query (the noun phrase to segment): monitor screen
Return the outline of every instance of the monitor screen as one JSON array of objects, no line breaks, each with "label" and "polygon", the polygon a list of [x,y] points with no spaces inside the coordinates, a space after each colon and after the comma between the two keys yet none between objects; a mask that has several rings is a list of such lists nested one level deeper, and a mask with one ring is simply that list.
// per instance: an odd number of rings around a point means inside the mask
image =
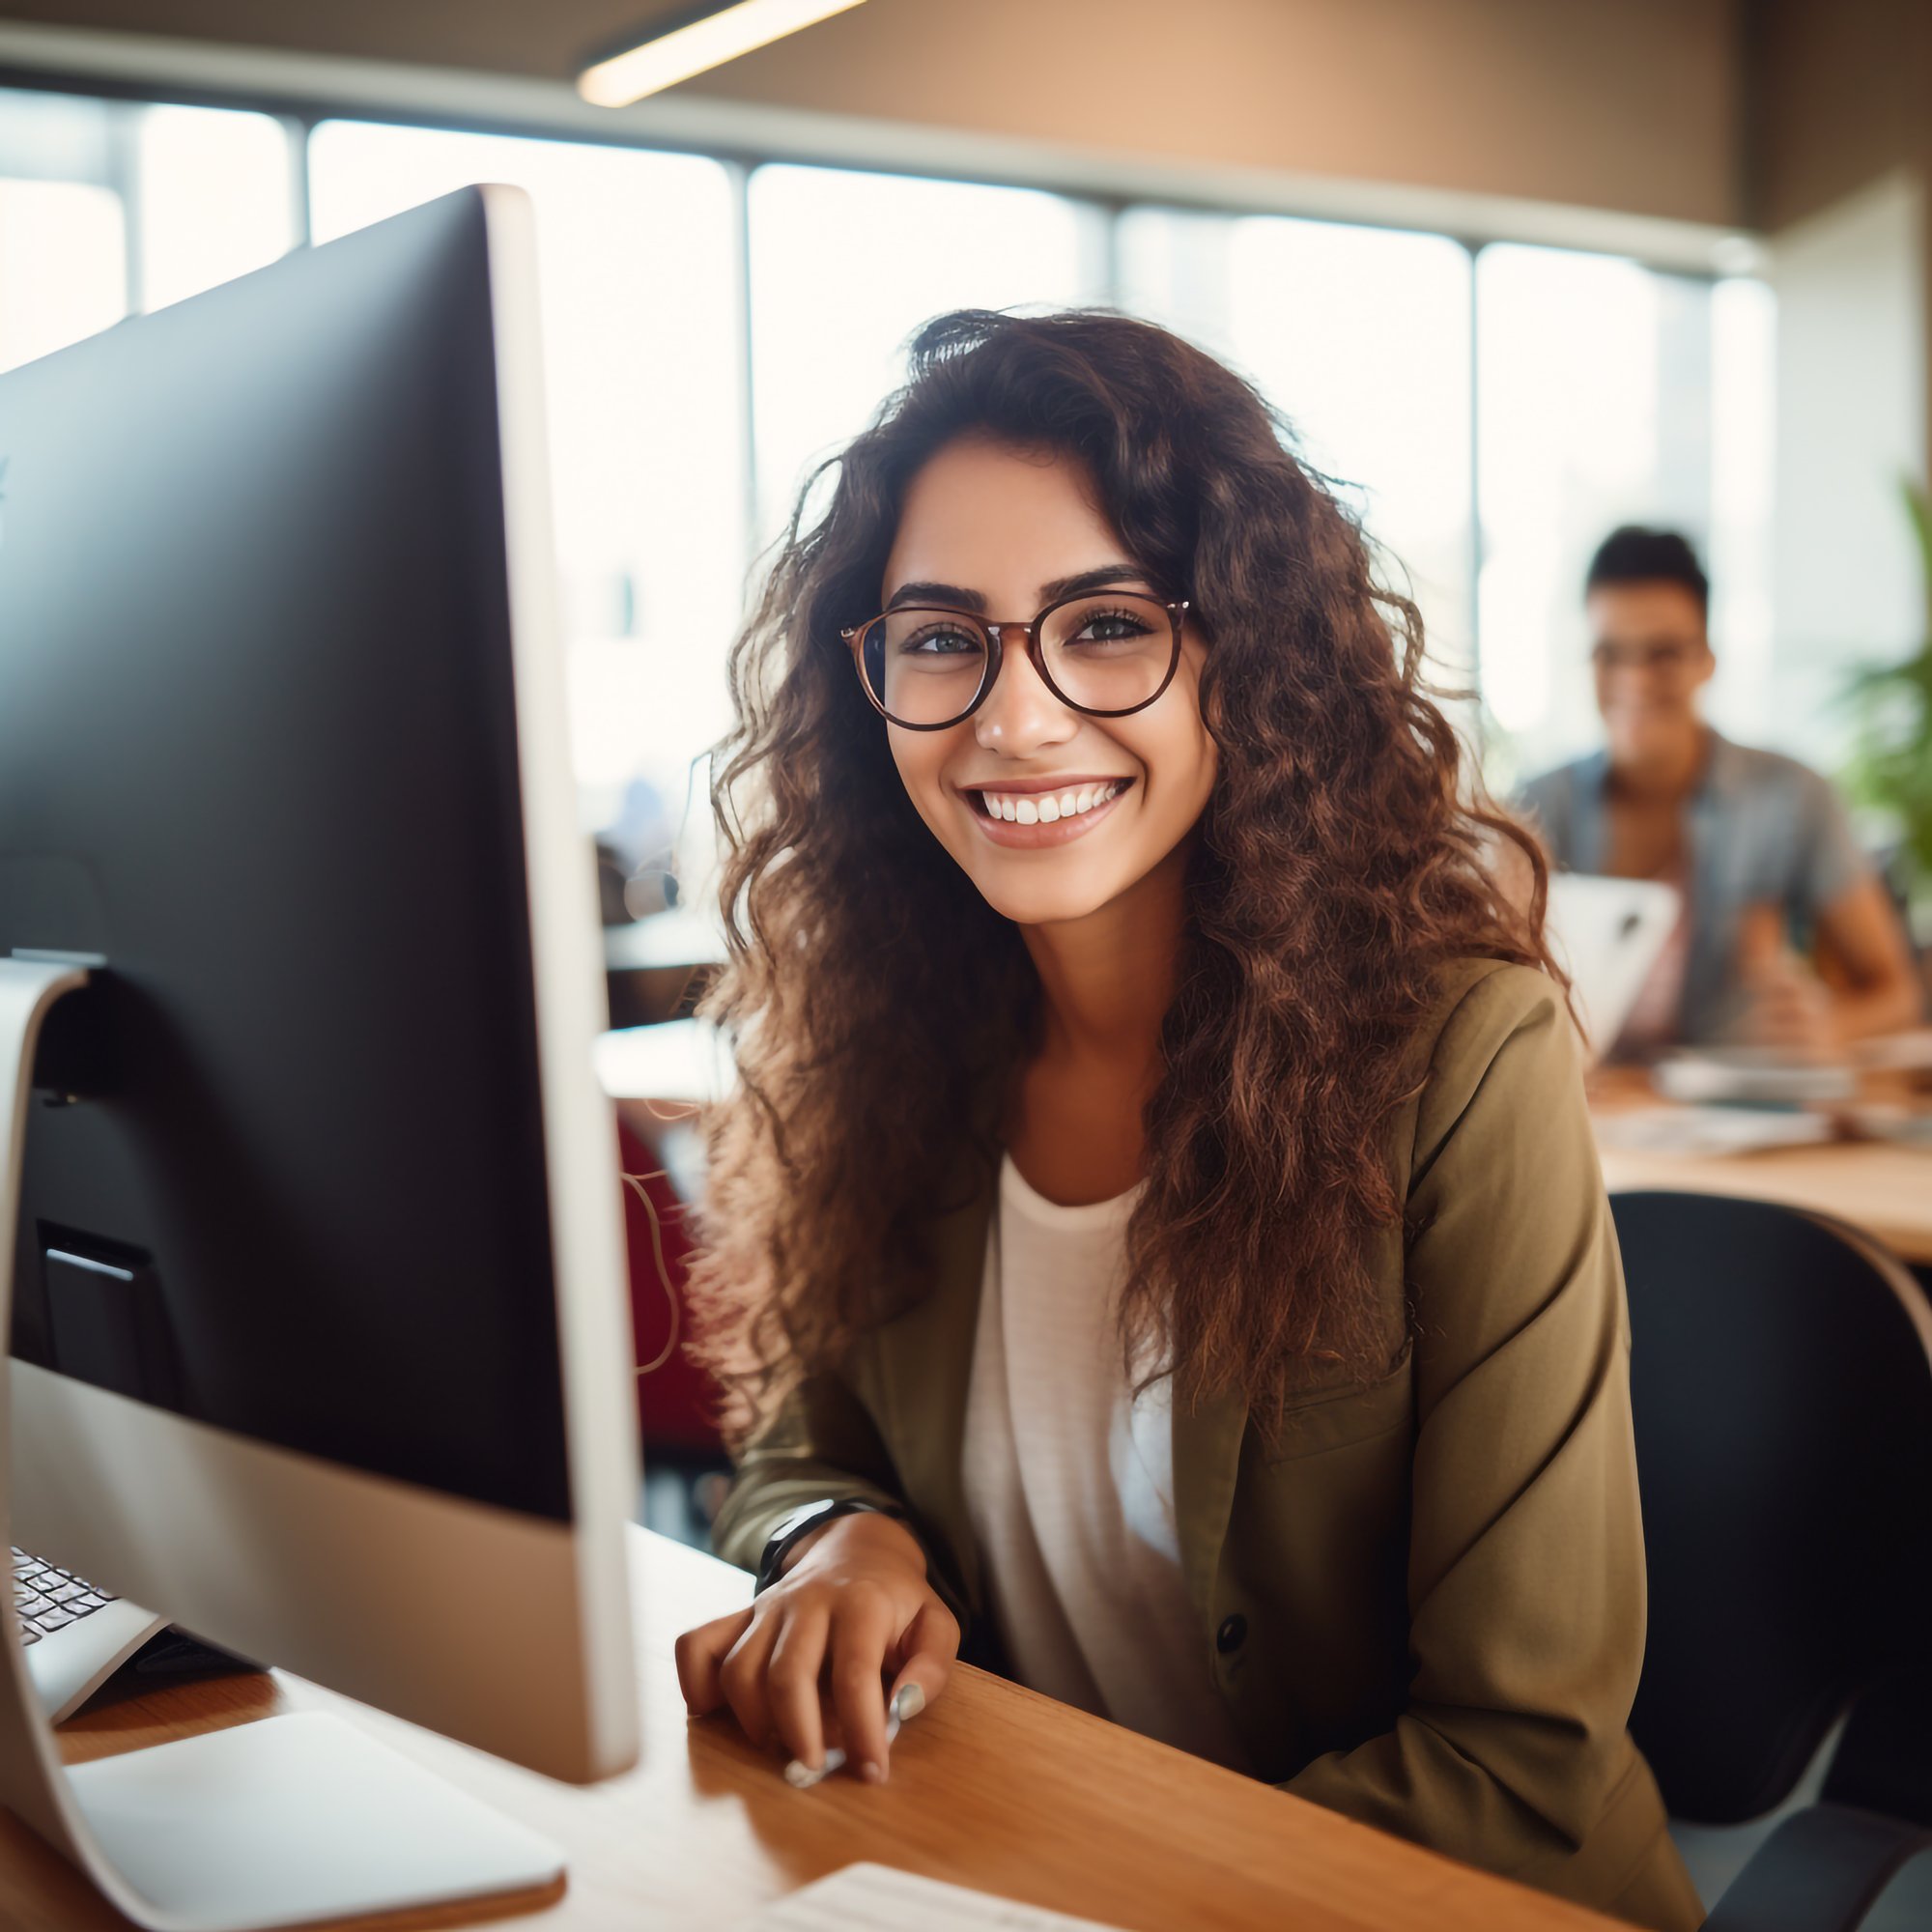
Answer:
[{"label": "monitor screen", "polygon": [[511,668],[487,249],[477,198],[452,197],[0,378],[0,947],[99,954],[99,984],[58,1010],[43,1053],[42,1082],[84,1091],[85,1104],[33,1106],[16,1254],[15,1356],[265,1442],[543,1518],[570,1517]]}]

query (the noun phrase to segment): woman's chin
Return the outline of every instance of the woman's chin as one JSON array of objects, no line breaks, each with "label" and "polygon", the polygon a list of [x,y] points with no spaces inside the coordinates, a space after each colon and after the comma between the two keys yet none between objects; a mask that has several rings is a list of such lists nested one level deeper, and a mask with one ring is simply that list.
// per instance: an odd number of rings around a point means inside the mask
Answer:
[{"label": "woman's chin", "polygon": [[973,880],[991,908],[1018,925],[1046,925],[1071,922],[1090,916],[1115,895],[1113,891],[1093,878],[1045,879],[1014,879],[988,875],[988,868],[975,868]]}]

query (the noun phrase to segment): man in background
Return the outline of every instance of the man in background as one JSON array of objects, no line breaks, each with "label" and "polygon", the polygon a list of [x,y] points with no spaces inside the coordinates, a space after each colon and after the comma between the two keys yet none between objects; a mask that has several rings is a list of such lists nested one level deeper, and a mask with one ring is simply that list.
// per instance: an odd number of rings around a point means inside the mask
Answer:
[{"label": "man in background", "polygon": [[1826,781],[1792,758],[1730,743],[1700,718],[1698,697],[1717,667],[1707,634],[1709,583],[1689,542],[1677,533],[1625,526],[1607,537],[1592,560],[1585,588],[1597,702],[1605,726],[1606,747],[1531,781],[1520,801],[1535,820],[1553,864],[1577,872],[1665,881],[1680,890],[1684,912],[1625,1026],[1616,1052],[1640,1053],[1681,1041],[1741,1040],[1809,1056],[1831,1055],[1855,1038],[1917,1024],[1922,998],[1903,933],[1883,883],[1857,847],[1841,804]]}]

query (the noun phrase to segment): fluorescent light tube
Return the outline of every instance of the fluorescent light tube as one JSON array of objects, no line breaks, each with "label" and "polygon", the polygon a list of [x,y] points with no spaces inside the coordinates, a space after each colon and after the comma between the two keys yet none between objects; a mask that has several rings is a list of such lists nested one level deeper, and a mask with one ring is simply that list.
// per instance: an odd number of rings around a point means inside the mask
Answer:
[{"label": "fluorescent light tube", "polygon": [[579,77],[578,91],[591,104],[612,107],[623,106],[861,4],[863,0],[741,0],[659,35],[631,49],[587,68]]}]

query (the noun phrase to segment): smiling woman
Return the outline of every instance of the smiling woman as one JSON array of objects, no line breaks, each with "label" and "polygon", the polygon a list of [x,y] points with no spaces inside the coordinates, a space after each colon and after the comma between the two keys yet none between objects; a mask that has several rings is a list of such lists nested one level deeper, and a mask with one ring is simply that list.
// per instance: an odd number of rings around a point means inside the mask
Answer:
[{"label": "smiling woman", "polygon": [[[1621,1287],[1570,1026],[1540,933],[1541,858],[1521,831],[1471,796],[1454,734],[1424,688],[1414,607],[1378,587],[1364,540],[1250,385],[1165,330],[1110,314],[1004,315],[945,315],[915,339],[911,381],[843,452],[822,519],[799,506],[731,665],[738,722],[715,762],[731,954],[708,1006],[735,1039],[741,1089],[718,1113],[696,1295],[711,1358],[740,1397],[741,1466],[717,1528],[721,1550],[761,1573],[754,1605],[680,1639],[685,1695],[816,1769],[832,1736],[864,1776],[887,1775],[887,1716],[939,1695],[961,1638],[1030,1685],[1391,1830],[1661,1928],[1700,1918],[1626,1723],[1642,1650],[1643,1600]],[[1539,882],[1530,917],[1513,911],[1485,863],[1495,838],[1515,841]]]},{"label": "smiling woman", "polygon": [[[1075,456],[1019,449],[990,437],[966,435],[940,450],[909,487],[885,572],[887,611],[853,634],[862,685],[891,724],[892,753],[911,805],[992,909],[1027,930],[1077,921],[1117,901],[1177,851],[1206,807],[1216,762],[1197,694],[1207,647],[1183,602],[1157,597],[1142,565],[1103,561],[1070,574],[1055,568],[1071,557],[1110,558],[1121,547]],[[1032,623],[993,622],[968,614],[1037,598],[1043,607]],[[1054,854],[1053,862],[1018,863],[1015,853]]]}]

